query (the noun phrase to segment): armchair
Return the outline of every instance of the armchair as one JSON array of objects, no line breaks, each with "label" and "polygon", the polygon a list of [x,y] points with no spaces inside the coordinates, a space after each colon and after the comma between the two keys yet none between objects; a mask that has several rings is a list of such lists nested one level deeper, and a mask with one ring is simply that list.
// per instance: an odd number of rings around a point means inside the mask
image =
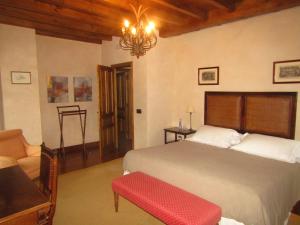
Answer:
[{"label": "armchair", "polygon": [[20,129],[13,130],[0,131],[0,167],[5,167],[14,165],[18,164],[31,179],[34,179],[38,177],[40,172],[40,160],[41,150],[40,146],[30,145],[25,139]]}]

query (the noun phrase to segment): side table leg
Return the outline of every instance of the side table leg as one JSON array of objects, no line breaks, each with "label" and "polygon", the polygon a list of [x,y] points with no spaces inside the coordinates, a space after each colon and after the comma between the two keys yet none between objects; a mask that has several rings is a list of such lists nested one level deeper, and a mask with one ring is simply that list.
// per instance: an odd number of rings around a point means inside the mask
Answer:
[{"label": "side table leg", "polygon": [[164,139],[166,145],[167,143],[167,133],[168,132],[164,131]]}]

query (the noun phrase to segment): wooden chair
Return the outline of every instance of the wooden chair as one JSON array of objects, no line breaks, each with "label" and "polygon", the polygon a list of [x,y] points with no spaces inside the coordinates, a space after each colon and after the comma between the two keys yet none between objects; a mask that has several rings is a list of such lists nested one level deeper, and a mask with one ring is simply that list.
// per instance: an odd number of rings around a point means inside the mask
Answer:
[{"label": "wooden chair", "polygon": [[43,224],[52,225],[53,219],[55,212],[56,207],[57,191],[58,169],[58,158],[57,154],[58,154],[57,150],[52,150],[46,147],[44,143],[41,146],[41,157],[40,180],[40,189],[42,193],[46,195],[49,199],[49,201],[51,204],[50,209],[48,212],[44,213],[41,214],[39,220],[39,225],[45,225]]}]

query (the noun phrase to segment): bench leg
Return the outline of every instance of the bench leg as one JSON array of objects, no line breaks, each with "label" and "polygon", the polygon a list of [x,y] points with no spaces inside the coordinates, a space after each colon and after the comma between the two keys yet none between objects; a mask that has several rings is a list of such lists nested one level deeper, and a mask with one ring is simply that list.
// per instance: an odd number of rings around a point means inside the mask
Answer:
[{"label": "bench leg", "polygon": [[115,192],[114,193],[114,200],[115,212],[118,212],[118,206],[119,198],[119,194]]}]

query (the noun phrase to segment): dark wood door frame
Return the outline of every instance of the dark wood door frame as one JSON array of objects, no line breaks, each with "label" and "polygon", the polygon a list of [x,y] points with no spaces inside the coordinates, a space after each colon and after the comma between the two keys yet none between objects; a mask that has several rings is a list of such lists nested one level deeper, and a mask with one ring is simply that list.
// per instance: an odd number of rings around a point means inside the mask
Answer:
[{"label": "dark wood door frame", "polygon": [[99,65],[98,68],[99,97],[99,133],[100,139],[99,143],[100,155],[100,159],[102,162],[107,155],[110,157],[116,154],[116,133],[115,118],[114,114],[115,109],[114,104],[115,100],[115,81],[113,71],[114,70],[110,67]]},{"label": "dark wood door frame", "polygon": [[[129,67],[130,67],[130,72],[128,77],[129,79],[128,84],[129,82],[129,91],[130,89],[129,98],[129,108],[130,132],[130,136],[132,144],[132,148],[134,148],[134,118],[133,97],[133,63],[131,62],[124,62],[126,63],[115,64],[110,67],[98,65],[98,73],[99,95],[99,117],[100,125],[99,130],[101,133],[101,110],[101,105],[102,103],[100,102],[101,96],[101,80],[100,78],[101,68],[108,70],[113,71],[113,78],[114,82],[113,86],[114,92],[113,94],[116,102],[116,72],[118,68]],[[100,138],[99,145],[100,154],[100,158],[101,162],[114,159],[122,156],[118,150],[118,135],[116,131],[117,126],[117,104],[114,104],[114,109],[112,110],[114,114],[114,123],[113,121],[115,131],[114,134],[114,138],[115,142],[114,143],[116,148],[116,152],[113,156],[105,157],[104,152],[103,140],[101,140],[102,133],[99,134]]]},{"label": "dark wood door frame", "polygon": [[[116,76],[116,70],[119,68],[126,67],[130,67],[129,80],[129,87],[130,91],[129,96],[129,111],[130,119],[129,117],[130,123],[130,134],[132,141],[132,147],[134,150],[134,111],[133,102],[134,104],[133,97],[133,62],[123,62],[125,63],[114,64],[110,66],[114,69],[114,73]],[[116,112],[118,111],[116,110],[115,110]]]}]

